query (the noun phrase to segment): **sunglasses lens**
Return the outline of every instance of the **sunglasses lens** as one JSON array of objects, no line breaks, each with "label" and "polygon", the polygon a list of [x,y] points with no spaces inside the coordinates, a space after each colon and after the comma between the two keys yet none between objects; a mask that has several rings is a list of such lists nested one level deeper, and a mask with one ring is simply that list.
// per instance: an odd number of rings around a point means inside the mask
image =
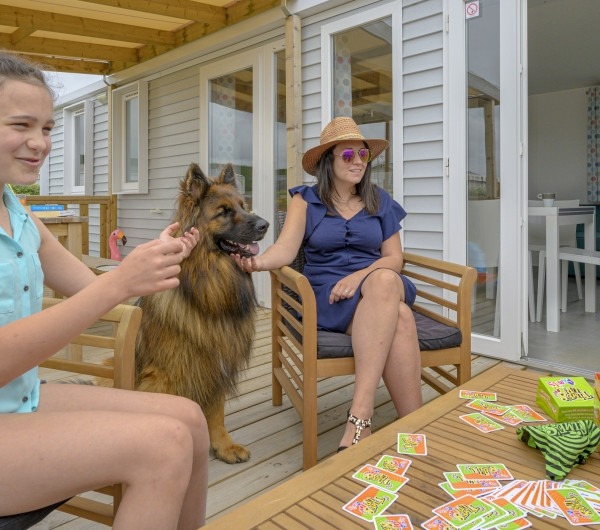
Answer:
[{"label": "sunglasses lens", "polygon": [[367,163],[371,160],[371,154],[370,149],[366,148],[361,148],[356,151],[350,148],[343,150],[340,156],[347,163],[351,163],[357,153],[362,162]]},{"label": "sunglasses lens", "polygon": [[347,163],[350,163],[354,159],[355,153],[353,149],[345,149],[341,154],[342,159]]},{"label": "sunglasses lens", "polygon": [[371,154],[370,149],[366,148],[362,148],[358,150],[359,159],[360,158],[362,162],[367,163],[369,162],[371,158]]}]

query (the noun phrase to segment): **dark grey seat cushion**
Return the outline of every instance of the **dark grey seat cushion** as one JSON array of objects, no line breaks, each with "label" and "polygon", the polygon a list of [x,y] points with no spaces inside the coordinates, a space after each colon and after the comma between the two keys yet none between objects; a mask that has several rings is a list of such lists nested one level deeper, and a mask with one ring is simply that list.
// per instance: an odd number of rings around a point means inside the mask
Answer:
[{"label": "dark grey seat cushion", "polygon": [[[461,331],[457,328],[443,324],[431,318],[416,312],[413,312],[416,321],[420,350],[435,350],[459,346],[462,342],[462,336]],[[350,336],[345,334],[319,330],[317,334],[317,358],[333,358],[352,357],[353,354]]]},{"label": "dark grey seat cushion", "polygon": [[31,527],[41,521],[53,511],[62,505],[66,501],[62,501],[58,503],[36,510],[24,513],[7,516],[0,516],[0,530],[25,530]]}]

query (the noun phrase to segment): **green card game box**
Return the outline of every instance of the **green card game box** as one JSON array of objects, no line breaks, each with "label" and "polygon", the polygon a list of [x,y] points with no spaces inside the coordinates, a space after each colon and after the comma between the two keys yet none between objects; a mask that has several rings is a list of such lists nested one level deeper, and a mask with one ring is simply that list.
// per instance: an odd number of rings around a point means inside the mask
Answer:
[{"label": "green card game box", "polygon": [[555,422],[564,422],[586,419],[595,420],[594,408],[595,400],[594,391],[584,377],[573,377],[561,376],[559,377],[540,377],[538,382],[536,402]]}]

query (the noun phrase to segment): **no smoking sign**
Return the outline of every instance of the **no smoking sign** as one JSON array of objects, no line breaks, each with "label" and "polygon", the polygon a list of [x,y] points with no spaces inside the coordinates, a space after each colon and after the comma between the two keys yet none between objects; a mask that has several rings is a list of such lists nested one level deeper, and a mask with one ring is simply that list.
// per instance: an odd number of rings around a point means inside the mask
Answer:
[{"label": "no smoking sign", "polygon": [[473,0],[475,1],[466,2],[465,7],[465,15],[466,19],[477,17],[480,15],[480,4],[479,0]]}]

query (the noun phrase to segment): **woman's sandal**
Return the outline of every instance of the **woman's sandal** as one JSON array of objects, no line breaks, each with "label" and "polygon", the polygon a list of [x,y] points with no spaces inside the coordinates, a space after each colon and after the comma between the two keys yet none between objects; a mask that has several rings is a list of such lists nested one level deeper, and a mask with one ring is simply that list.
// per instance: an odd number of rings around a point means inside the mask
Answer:
[{"label": "woman's sandal", "polygon": [[[365,428],[370,428],[372,423],[372,418],[364,419],[360,419],[351,414],[349,410],[348,413],[347,422],[352,423],[355,427],[355,431],[354,436],[352,442],[352,446],[358,443],[360,439],[362,432]],[[347,449],[347,446],[340,446],[337,450],[338,453],[343,450]]]}]

